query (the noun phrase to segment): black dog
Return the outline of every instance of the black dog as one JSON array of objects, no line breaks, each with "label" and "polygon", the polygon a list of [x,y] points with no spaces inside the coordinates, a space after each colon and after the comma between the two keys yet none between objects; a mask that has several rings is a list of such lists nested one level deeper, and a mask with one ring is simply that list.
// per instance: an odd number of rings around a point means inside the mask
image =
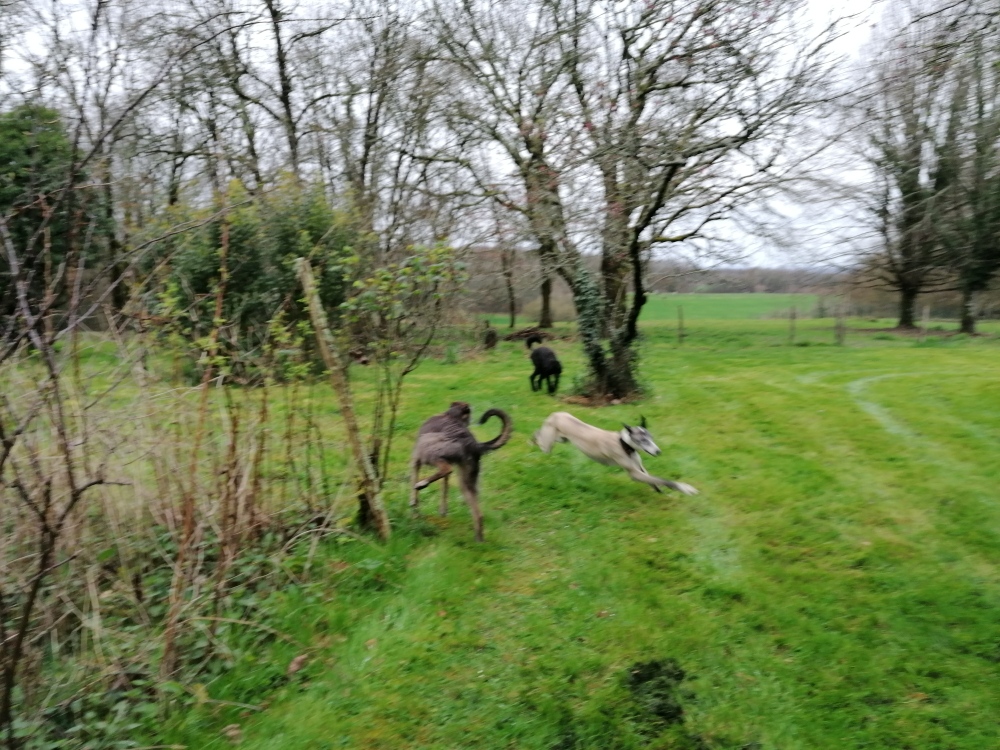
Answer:
[{"label": "black dog", "polygon": [[492,328],[489,321],[486,321],[484,334],[483,335],[483,345],[486,350],[494,349],[498,341],[498,334],[496,330]]},{"label": "black dog", "polygon": [[[499,417],[503,424],[502,432],[495,439],[479,443],[469,429],[471,410],[468,404],[463,402],[453,402],[447,411],[429,418],[421,426],[411,458],[411,508],[418,509],[418,492],[434,482],[443,480],[440,510],[442,516],[447,514],[448,478],[454,465],[459,469],[459,486],[471,511],[477,541],[483,541],[483,522],[478,503],[478,481],[481,455],[500,448],[509,441],[512,431],[512,421],[506,413],[499,409],[488,409],[478,421],[481,425],[494,416]],[[437,473],[423,480],[418,479],[422,464],[438,467]]]},{"label": "black dog", "polygon": [[526,345],[531,352],[530,357],[534,367],[534,371],[529,379],[533,392],[541,389],[543,380],[545,381],[549,394],[554,395],[558,388],[562,367],[555,353],[551,348],[542,346],[532,349],[532,345],[540,343],[542,339],[536,333],[526,338]]}]

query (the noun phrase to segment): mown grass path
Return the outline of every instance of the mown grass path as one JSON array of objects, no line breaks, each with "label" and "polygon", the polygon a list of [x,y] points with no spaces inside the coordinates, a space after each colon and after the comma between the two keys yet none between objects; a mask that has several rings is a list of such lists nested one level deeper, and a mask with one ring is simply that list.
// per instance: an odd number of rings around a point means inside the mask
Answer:
[{"label": "mown grass path", "polygon": [[[428,361],[408,387],[390,504],[398,532],[386,547],[361,542],[324,544],[308,581],[267,604],[273,626],[308,645],[309,666],[289,681],[279,676],[300,648],[280,641],[206,688],[213,700],[257,702],[263,674],[273,676],[267,708],[241,717],[239,709],[207,704],[170,724],[162,739],[196,748],[227,747],[223,725],[241,723],[244,749],[299,748],[1000,748],[1000,428],[1000,344],[994,339],[931,341],[852,335],[846,348],[831,347],[830,321],[804,321],[800,337],[811,346],[786,346],[784,321],[698,321],[684,347],[675,347],[668,315],[662,324],[647,323],[643,371],[652,393],[643,403],[590,410],[530,392],[524,351],[511,343],[453,365]],[[417,425],[456,398],[472,402],[476,416],[492,405],[511,411],[516,432],[509,446],[485,458],[481,492],[486,515],[486,544],[475,545],[467,511],[454,494],[450,518],[436,518],[437,492],[426,490],[421,521],[405,518],[405,457]],[[700,496],[660,495],[562,444],[546,457],[528,439],[547,414],[560,408],[609,429],[645,414],[664,454],[645,461],[651,472],[695,484]],[[632,664],[674,658],[688,674],[675,695],[684,710],[684,724],[658,724],[625,683]],[[571,380],[581,363],[574,344],[556,343]]]}]

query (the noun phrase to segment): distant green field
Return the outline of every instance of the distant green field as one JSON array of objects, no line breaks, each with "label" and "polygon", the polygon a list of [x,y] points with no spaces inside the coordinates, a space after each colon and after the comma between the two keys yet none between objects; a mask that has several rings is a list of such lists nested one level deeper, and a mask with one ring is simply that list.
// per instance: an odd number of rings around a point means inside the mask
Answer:
[{"label": "distant green field", "polygon": [[[223,726],[241,724],[244,749],[355,748],[713,749],[1000,748],[1000,480],[1000,340],[989,337],[912,338],[852,331],[844,348],[832,346],[832,320],[803,320],[798,346],[788,346],[785,320],[706,320],[698,315],[758,315],[788,304],[789,298],[698,295],[691,298],[691,338],[678,348],[671,324],[675,297],[656,297],[650,309],[667,320],[647,323],[642,363],[650,393],[642,403],[593,409],[530,391],[524,348],[511,342],[452,364],[430,360],[415,373],[406,393],[389,505],[397,527],[391,544],[327,542],[286,592],[256,606],[255,617],[287,638],[243,657],[203,688],[213,702],[172,719],[151,742],[198,748],[228,748]],[[457,398],[471,401],[477,415],[488,407],[504,407],[516,421],[511,444],[484,459],[482,489],[487,542],[474,544],[468,512],[454,495],[449,518],[436,517],[436,490],[424,492],[422,519],[407,516],[405,457],[419,422]],[[645,462],[651,472],[695,484],[702,495],[656,494],[619,471],[589,461],[566,444],[543,456],[528,439],[548,413],[562,408],[607,429],[645,416],[664,453]],[[582,368],[577,344],[557,340],[567,387]],[[285,667],[302,652],[309,665],[291,680],[284,677]],[[493,423],[476,432],[495,434]]]},{"label": "distant green field", "polygon": [[815,310],[819,296],[811,294],[650,294],[642,313],[642,320],[650,322],[665,320],[675,321],[677,317],[677,307],[683,307],[684,320],[747,320],[786,315],[793,307],[797,308],[797,314],[804,317],[811,316]]},{"label": "distant green field", "polygon": [[[763,343],[767,340],[787,339],[789,312],[796,309],[796,332],[827,332],[802,338],[797,335],[795,340],[832,341],[836,298],[810,294],[711,294],[694,293],[690,294],[650,294],[641,313],[640,326],[649,337],[660,337],[665,341],[668,336],[666,329],[673,330],[675,339],[679,307],[683,309],[683,317],[689,344],[694,342],[701,323],[710,323],[712,345],[719,344],[718,335],[726,330],[727,321],[733,334],[729,343],[736,341]],[[856,330],[893,328],[897,322],[893,319],[852,318],[847,320],[848,327]],[[480,317],[487,319],[504,334],[510,319],[502,314],[489,314]],[[979,322],[978,329],[984,333],[1000,333],[1000,320],[987,320]],[[930,328],[944,331],[957,329],[957,321],[932,319]],[[522,315],[517,320],[518,328],[532,325],[537,321]],[[760,325],[750,327],[739,325],[740,321],[759,321]],[[878,334],[882,341],[891,340],[892,333],[883,331]],[[562,329],[572,328],[563,324]]]},{"label": "distant green field", "polygon": [[[792,307],[796,307],[799,316],[806,317],[813,316],[820,296],[811,294],[693,294],[649,294],[640,319],[644,323],[675,322],[678,316],[677,307],[682,306],[685,320],[749,320],[787,316]],[[503,331],[510,320],[506,315],[495,313],[483,316]],[[532,319],[522,315],[518,317],[518,326],[527,326],[533,324]]]}]

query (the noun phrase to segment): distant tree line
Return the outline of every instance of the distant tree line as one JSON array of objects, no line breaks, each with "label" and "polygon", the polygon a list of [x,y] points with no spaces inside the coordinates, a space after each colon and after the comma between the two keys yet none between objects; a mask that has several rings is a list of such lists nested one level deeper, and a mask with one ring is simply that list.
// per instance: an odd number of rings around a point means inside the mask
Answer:
[{"label": "distant tree line", "polygon": [[[821,267],[792,268],[723,266],[705,268],[693,263],[651,259],[645,267],[647,289],[652,293],[839,293],[849,285],[850,277],[842,272]],[[473,248],[466,259],[470,276],[468,306],[470,311],[515,314],[540,312],[540,290],[535,282],[540,272],[537,254],[529,250],[489,246]],[[552,291],[554,298],[571,300],[568,288],[558,287]],[[590,268],[596,272],[599,268],[598,259],[590,258]]]}]

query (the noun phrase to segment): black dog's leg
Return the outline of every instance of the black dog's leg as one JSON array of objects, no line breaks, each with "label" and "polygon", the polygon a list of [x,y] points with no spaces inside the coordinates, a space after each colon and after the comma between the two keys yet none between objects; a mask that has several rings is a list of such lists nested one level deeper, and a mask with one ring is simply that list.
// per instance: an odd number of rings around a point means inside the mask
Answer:
[{"label": "black dog's leg", "polygon": [[[530,376],[529,377],[529,383],[530,381],[532,391],[534,392],[539,390],[541,386],[541,378],[537,372],[537,371]],[[538,377],[538,382],[536,386],[536,376]]]}]

